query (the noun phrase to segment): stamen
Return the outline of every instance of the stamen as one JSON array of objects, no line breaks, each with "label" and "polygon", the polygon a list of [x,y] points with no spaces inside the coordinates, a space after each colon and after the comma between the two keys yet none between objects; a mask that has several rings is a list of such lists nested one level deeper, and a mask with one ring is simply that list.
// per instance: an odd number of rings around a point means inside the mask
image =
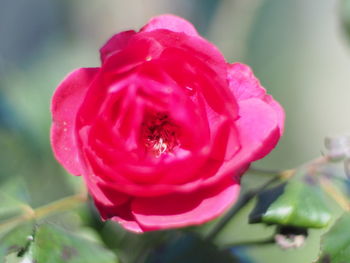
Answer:
[{"label": "stamen", "polygon": [[150,118],[143,124],[144,130],[143,136],[146,149],[156,157],[159,158],[163,154],[167,153],[171,153],[175,147],[179,145],[179,142],[177,138],[177,127],[171,123],[167,115],[158,113]]}]

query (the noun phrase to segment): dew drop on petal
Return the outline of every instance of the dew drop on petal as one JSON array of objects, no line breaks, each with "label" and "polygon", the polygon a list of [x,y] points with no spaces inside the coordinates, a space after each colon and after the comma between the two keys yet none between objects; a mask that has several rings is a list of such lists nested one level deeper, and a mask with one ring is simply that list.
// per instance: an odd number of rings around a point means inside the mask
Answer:
[{"label": "dew drop on petal", "polygon": [[193,95],[195,92],[194,88],[189,86],[185,86],[185,88],[189,95]]}]

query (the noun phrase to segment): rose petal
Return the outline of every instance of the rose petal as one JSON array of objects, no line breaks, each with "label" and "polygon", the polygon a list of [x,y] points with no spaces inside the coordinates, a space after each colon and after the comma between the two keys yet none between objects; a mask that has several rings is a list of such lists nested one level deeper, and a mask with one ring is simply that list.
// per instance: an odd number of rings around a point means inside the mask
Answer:
[{"label": "rose petal", "polygon": [[106,43],[100,50],[101,61],[103,61],[109,56],[115,52],[116,52],[126,47],[130,39],[136,32],[132,30],[128,30],[130,31],[124,31],[115,35],[106,42]]},{"label": "rose petal", "polygon": [[[130,39],[127,46],[119,52],[110,53],[103,62],[104,63],[102,69],[105,71],[110,73],[112,79],[116,79],[116,74],[119,74],[127,72],[151,60],[159,57],[162,52],[164,48],[160,43],[151,37],[136,35]],[[106,76],[104,76],[106,82]]]},{"label": "rose petal", "polygon": [[278,117],[278,125],[280,129],[280,134],[282,135],[284,130],[284,126],[285,114],[283,109],[277,101],[275,101],[271,95],[267,95],[265,90],[260,83],[260,81],[254,76],[253,72],[249,66],[239,63],[235,63],[231,64],[228,64],[228,76],[229,86],[231,90],[234,94],[237,100],[240,101],[252,98],[259,98],[263,100],[267,103],[273,108],[276,113]]},{"label": "rose petal", "polygon": [[163,15],[152,18],[140,31],[142,32],[146,32],[153,31],[159,29],[167,29],[176,32],[182,32],[188,35],[197,36],[199,35],[193,25],[184,19],[176,16],[175,15],[167,14],[168,15]]},{"label": "rose petal", "polygon": [[72,174],[79,175],[83,172],[79,158],[78,149],[75,139],[75,122],[76,114],[88,89],[90,84],[98,72],[100,68],[82,68],[74,71],[68,75],[58,87],[52,99],[51,110],[53,118],[53,122],[51,128],[51,142],[54,154],[58,161]]},{"label": "rose petal", "polygon": [[285,112],[281,105],[275,100],[273,98],[271,95],[265,95],[264,100],[266,102],[273,108],[277,115],[278,120],[278,124],[280,131],[280,135],[282,135],[284,131],[285,113]]},{"label": "rose petal", "polygon": [[137,221],[145,230],[155,230],[160,229],[181,227],[189,225],[194,225],[203,223],[216,217],[225,211],[237,199],[239,191],[239,184],[231,179],[221,182],[221,183],[210,188],[204,188],[188,194],[172,194],[164,196],[152,198],[136,198],[132,201],[131,210]]},{"label": "rose petal", "polygon": [[[162,54],[160,58],[165,72],[183,88],[192,90],[193,93],[203,95],[208,105],[215,111],[221,114],[226,111],[226,114],[235,119],[237,115],[237,107],[235,98],[228,87],[226,78],[226,64],[222,55],[211,43],[198,38],[193,38],[187,37],[182,42],[177,44],[175,49],[172,45],[171,38],[164,40],[159,38],[158,40],[165,46],[170,46]],[[160,34],[153,33],[153,37],[158,38]],[[185,60],[181,59],[184,57],[188,58]]]},{"label": "rose petal", "polygon": [[214,181],[219,180],[220,177],[231,174],[236,173],[240,167],[246,167],[251,162],[260,159],[270,152],[276,145],[280,137],[280,133],[278,125],[278,117],[275,111],[266,103],[258,99],[250,99],[239,102],[240,118],[236,123],[238,132],[240,137],[241,148],[233,158],[232,160],[226,162],[220,167],[219,171],[215,177],[209,178],[208,182],[212,180]]},{"label": "rose petal", "polygon": [[94,199],[104,206],[114,206],[121,205],[128,201],[130,197],[129,196],[117,191],[111,190],[110,188],[106,187],[102,187],[98,184],[98,180],[99,181],[97,177],[93,175],[84,175],[84,178],[89,190],[89,192]]},{"label": "rose petal", "polygon": [[116,216],[109,219],[115,221],[124,227],[124,229],[128,230],[135,233],[143,233],[144,231],[141,227],[136,221],[132,220],[125,220],[125,219],[121,217]]},{"label": "rose petal", "polygon": [[270,152],[275,146],[280,136],[278,128],[278,120],[276,112],[264,102],[256,99],[248,99],[250,100],[241,101],[239,104],[241,118],[236,123],[240,138],[241,146],[241,155],[253,157],[250,161],[255,161]]},{"label": "rose petal", "polygon": [[253,98],[262,98],[266,95],[266,90],[261,86],[259,81],[254,75],[250,67],[246,65],[239,63],[235,63],[231,64],[228,64],[227,73],[228,75],[229,87],[234,94],[237,100],[243,100]]},{"label": "rose petal", "polygon": [[131,212],[130,207],[130,203],[126,203],[120,206],[106,206],[102,205],[99,201],[95,199],[95,204],[97,208],[100,213],[102,220],[111,220],[115,221],[120,224],[127,230],[131,231],[135,233],[140,233],[144,232],[144,231],[135,219]]}]

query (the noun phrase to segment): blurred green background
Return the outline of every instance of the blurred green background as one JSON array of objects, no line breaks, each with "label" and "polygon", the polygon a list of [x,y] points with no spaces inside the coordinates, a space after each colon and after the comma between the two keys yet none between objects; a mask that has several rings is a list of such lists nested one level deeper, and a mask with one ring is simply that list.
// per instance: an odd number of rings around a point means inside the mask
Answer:
[{"label": "blurred green background", "polygon": [[[76,0],[72,1],[64,0],[0,0],[0,183],[5,184],[17,180],[26,185],[30,203],[34,208],[75,192],[73,182],[81,179],[66,174],[53,158],[49,144],[50,113],[50,101],[53,91],[66,74],[78,67],[94,67],[99,65],[98,50],[110,36],[122,30],[140,28],[150,17],[165,13],[172,13],[184,17],[193,23],[202,35],[218,46],[229,62],[244,62],[252,67],[256,75],[267,89],[283,106],[286,112],[286,122],[285,133],[277,148],[266,158],[254,165],[261,168],[278,169],[292,168],[321,154],[323,150],[323,140],[326,135],[350,134],[350,47],[341,24],[340,2],[333,0],[166,0]],[[272,245],[244,250],[248,257],[259,263],[278,262],[283,258],[284,263],[294,262],[307,263],[317,254],[319,230],[314,232],[303,248],[293,251],[283,251]],[[273,230],[256,225],[248,226],[246,222],[248,210],[233,221],[217,240],[219,245],[241,240],[268,236]],[[251,184],[255,181],[246,179]]]}]

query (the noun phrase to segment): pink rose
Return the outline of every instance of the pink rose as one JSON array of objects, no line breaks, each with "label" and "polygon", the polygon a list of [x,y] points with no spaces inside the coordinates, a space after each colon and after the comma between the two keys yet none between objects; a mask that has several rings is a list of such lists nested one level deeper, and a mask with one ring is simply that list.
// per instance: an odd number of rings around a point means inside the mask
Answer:
[{"label": "pink rose", "polygon": [[282,133],[284,118],[283,108],[264,90],[249,67],[239,63],[228,64],[215,46],[199,36],[194,27],[184,19],[171,15],[163,15],[154,18],[138,32],[127,31],[114,35],[100,50],[102,65],[97,68],[80,68],[69,74],[58,87],[52,99],[53,122],[51,132],[51,140],[54,153],[59,162],[72,174],[82,175],[103,219],[110,219],[118,222],[126,229],[138,232],[200,224],[219,216],[236,201],[239,191],[240,177],[252,161],[262,158],[274,148]]}]

